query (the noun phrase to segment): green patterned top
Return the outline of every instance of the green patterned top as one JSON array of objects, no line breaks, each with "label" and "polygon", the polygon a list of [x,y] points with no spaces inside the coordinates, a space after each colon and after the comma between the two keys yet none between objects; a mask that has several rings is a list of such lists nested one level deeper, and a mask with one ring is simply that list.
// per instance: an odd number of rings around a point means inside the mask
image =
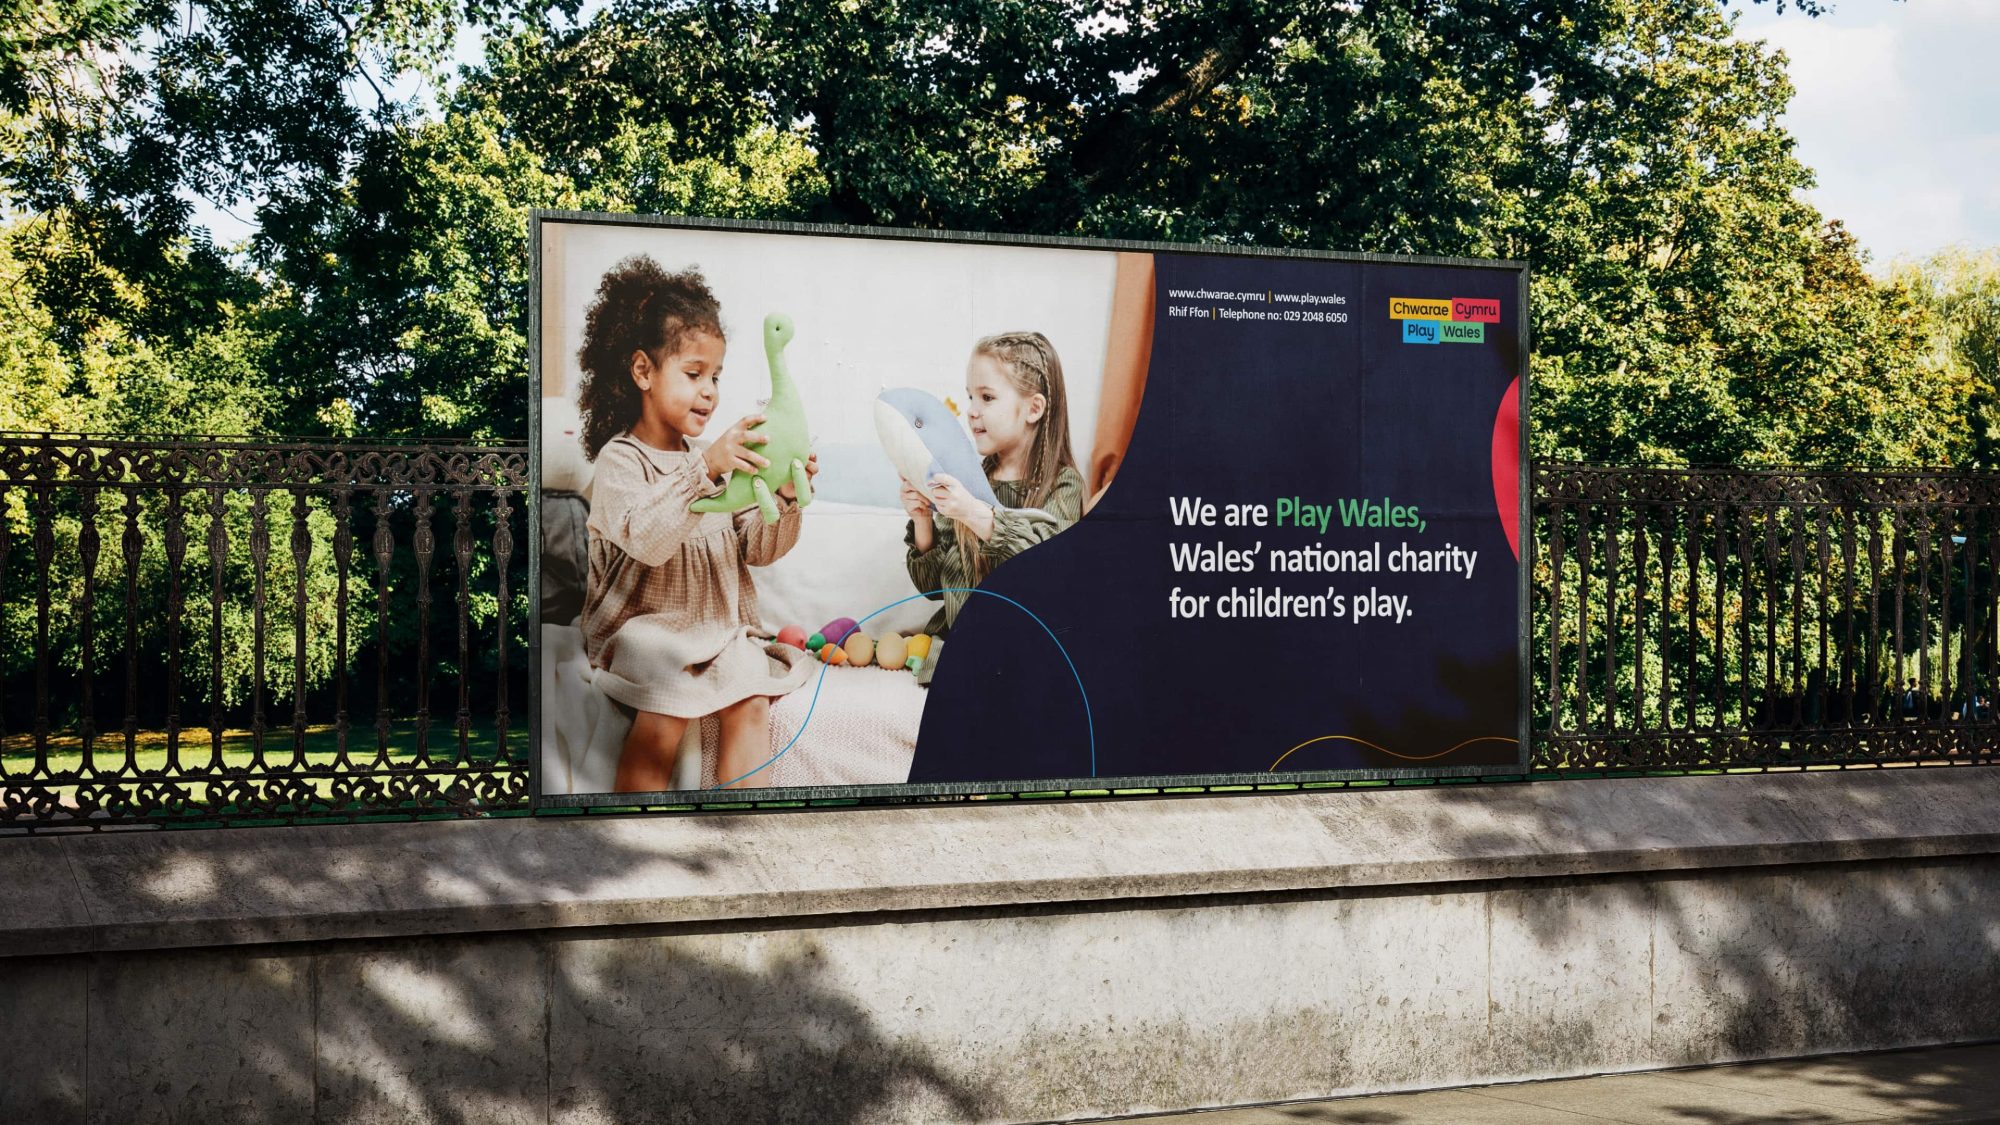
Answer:
[{"label": "green patterned top", "polygon": [[[990,481],[991,487],[1003,506],[995,512],[994,533],[980,548],[989,572],[1002,562],[1070,527],[1081,518],[1084,495],[1083,479],[1074,468],[1063,468],[1041,511],[1055,519],[1049,519],[1022,508],[1024,484],[1018,481]],[[918,591],[974,587],[965,559],[958,547],[954,520],[934,514],[934,541],[931,551],[919,553],[914,545],[914,522],[906,524],[907,569]],[[924,629],[933,636],[946,636],[970,593],[949,592],[930,596],[944,603]]]}]

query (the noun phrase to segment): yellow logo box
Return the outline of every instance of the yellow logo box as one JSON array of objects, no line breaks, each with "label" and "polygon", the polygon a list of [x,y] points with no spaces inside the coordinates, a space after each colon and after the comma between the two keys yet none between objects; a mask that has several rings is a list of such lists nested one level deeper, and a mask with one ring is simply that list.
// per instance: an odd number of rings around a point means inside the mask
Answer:
[{"label": "yellow logo box", "polygon": [[1394,319],[1421,319],[1448,320],[1452,319],[1452,304],[1451,300],[1403,298],[1392,298],[1390,302],[1390,316]]}]

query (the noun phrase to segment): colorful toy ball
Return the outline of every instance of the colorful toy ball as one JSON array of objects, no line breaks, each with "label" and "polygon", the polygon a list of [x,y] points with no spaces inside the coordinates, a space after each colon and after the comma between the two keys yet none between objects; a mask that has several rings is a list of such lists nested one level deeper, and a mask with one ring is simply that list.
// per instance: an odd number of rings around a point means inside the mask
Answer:
[{"label": "colorful toy ball", "polygon": [[928,655],[934,638],[926,634],[919,634],[908,638],[907,649],[909,655],[920,659]]},{"label": "colorful toy ball", "polygon": [[843,647],[850,663],[858,667],[864,667],[873,662],[875,654],[875,645],[872,639],[857,629],[847,639]]},{"label": "colorful toy ball", "polygon": [[892,633],[883,637],[876,645],[876,661],[881,667],[889,669],[900,669],[909,655],[906,637]]},{"label": "colorful toy ball", "polygon": [[804,646],[807,651],[817,653],[827,644],[825,636],[817,632],[810,635],[806,640]]},{"label": "colorful toy ball", "polygon": [[826,664],[833,665],[841,665],[848,662],[848,657],[845,651],[840,646],[829,644],[823,647],[821,651],[821,657]]},{"label": "colorful toy ball", "polygon": [[853,618],[842,617],[829,622],[819,631],[829,644],[842,645],[857,628],[857,623]]},{"label": "colorful toy ball", "polygon": [[803,650],[807,649],[808,643],[808,637],[802,627],[795,625],[789,625],[779,631],[776,638],[778,643],[788,645]]}]

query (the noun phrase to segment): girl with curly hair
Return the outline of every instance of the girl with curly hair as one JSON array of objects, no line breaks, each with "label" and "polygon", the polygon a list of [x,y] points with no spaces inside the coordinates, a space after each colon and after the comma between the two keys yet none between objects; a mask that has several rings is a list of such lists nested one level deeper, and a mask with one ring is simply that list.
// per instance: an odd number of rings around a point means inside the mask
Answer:
[{"label": "girl with curly hair", "polygon": [[[738,418],[710,443],[698,442],[716,409],[726,347],[718,302],[697,270],[667,273],[648,255],[623,259],[605,274],[586,313],[579,406],[585,455],[595,461],[590,520],[589,570],[582,625],[598,689],[634,713],[613,784],[618,793],[670,790],[677,751],[690,722],[714,714],[721,730],[718,780],[748,786],[769,752],[769,700],[801,686],[809,672],[804,653],[762,634],[750,567],[768,565],[789,551],[798,539],[800,515],[792,485],[781,487],[779,523],[766,527],[755,508],[733,514],[691,514],[691,502],[720,492],[731,471],[755,471],[769,463],[755,448],[766,439],[749,431],[763,416]],[[808,476],[818,473],[816,454],[807,463]]]}]

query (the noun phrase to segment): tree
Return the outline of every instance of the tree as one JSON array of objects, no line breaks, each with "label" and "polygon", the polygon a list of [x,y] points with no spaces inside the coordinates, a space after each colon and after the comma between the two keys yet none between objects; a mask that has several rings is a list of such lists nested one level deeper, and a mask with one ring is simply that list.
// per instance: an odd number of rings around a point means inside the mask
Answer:
[{"label": "tree", "polygon": [[[963,0],[614,3],[589,16],[497,4],[113,4],[73,40],[125,45],[101,81],[72,81],[44,100],[7,168],[17,204],[63,234],[26,254],[33,289],[72,350],[98,322],[117,322],[134,341],[190,344],[257,308],[275,425],[296,432],[518,435],[525,350],[526,209],[556,206],[1518,258],[1535,267],[1539,453],[1640,462],[1955,461],[1966,454],[1960,418],[1970,386],[1911,357],[1932,306],[1866,280],[1857,247],[1797,197],[1810,180],[1777,120],[1790,93],[1781,57],[1733,40],[1724,0],[1228,0],[1224,2]],[[389,97],[379,73],[433,73],[451,34],[468,19],[485,25],[487,53],[432,113]],[[255,207],[260,230],[243,261],[216,250],[186,224],[188,194]]]},{"label": "tree", "polygon": [[1971,388],[1965,425],[1973,449],[1972,462],[1985,469],[2000,469],[2000,249],[1975,250],[1949,249],[1920,262],[1900,264],[1892,280],[1929,314],[1923,321],[1929,332],[1921,353],[1925,362],[1947,379],[1970,381]]}]

